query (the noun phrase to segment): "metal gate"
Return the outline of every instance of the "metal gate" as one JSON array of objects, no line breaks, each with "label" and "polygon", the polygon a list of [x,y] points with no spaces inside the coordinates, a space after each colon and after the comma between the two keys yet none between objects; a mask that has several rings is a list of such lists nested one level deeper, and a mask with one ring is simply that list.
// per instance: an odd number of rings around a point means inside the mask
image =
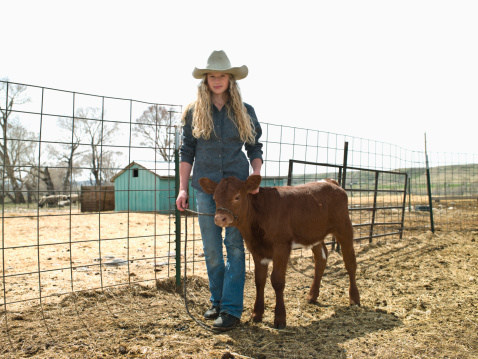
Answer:
[{"label": "metal gate", "polygon": [[[288,185],[303,183],[324,178],[334,178],[349,194],[349,210],[354,229],[354,241],[368,240],[370,244],[374,238],[397,235],[402,238],[404,224],[406,197],[406,190],[408,178],[407,173],[392,171],[386,171],[352,167],[347,167],[345,160],[343,165],[328,164],[294,160],[289,160]],[[304,171],[303,175],[294,174],[294,164],[300,164],[304,167],[311,166],[327,168],[327,170],[322,172]],[[335,241],[332,241],[332,248],[335,249]],[[334,170],[329,171],[330,167]]]}]

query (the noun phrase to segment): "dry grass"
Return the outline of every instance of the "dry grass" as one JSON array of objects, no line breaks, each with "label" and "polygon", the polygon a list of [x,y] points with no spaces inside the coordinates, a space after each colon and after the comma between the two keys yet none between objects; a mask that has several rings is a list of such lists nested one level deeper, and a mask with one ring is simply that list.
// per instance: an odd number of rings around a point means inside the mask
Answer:
[{"label": "dry grass", "polygon": [[[87,291],[56,298],[25,304],[18,312],[0,313],[0,355],[6,358],[34,357],[41,358],[315,358],[478,358],[478,315],[476,301],[478,286],[478,232],[468,232],[427,233],[401,240],[390,240],[358,247],[358,284],[362,300],[362,307],[348,307],[347,289],[348,283],[341,258],[336,252],[332,253],[326,270],[318,305],[309,305],[305,299],[311,280],[313,266],[310,258],[296,258],[288,270],[286,290],[286,302],[288,325],[285,330],[272,330],[274,295],[269,282],[266,288],[266,311],[263,323],[253,323],[249,318],[255,294],[252,272],[247,275],[244,312],[241,326],[224,334],[213,334],[196,324],[186,312],[181,288],[176,289],[173,278],[159,280],[156,286],[139,285],[96,291]],[[194,276],[187,280],[187,297],[191,314],[202,322],[201,315],[207,308],[209,294],[205,278]]]}]

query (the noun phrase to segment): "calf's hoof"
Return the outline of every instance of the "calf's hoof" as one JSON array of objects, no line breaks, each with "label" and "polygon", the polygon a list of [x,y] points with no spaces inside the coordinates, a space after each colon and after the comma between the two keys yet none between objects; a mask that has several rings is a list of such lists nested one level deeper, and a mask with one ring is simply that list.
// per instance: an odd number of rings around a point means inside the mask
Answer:
[{"label": "calf's hoof", "polygon": [[360,306],[360,298],[357,294],[356,296],[352,297],[349,298],[349,302],[351,306],[354,305]]},{"label": "calf's hoof", "polygon": [[274,328],[277,329],[285,329],[286,325],[286,323],[284,322],[275,321],[274,324]]},{"label": "calf's hoof", "polygon": [[258,323],[262,322],[262,315],[257,314],[253,313],[252,316],[253,323],[254,322]]},{"label": "calf's hoof", "polygon": [[312,304],[316,303],[320,293],[319,292],[319,291],[316,292],[315,290],[311,289],[306,298],[308,302]]},{"label": "calf's hoof", "polygon": [[308,303],[313,304],[317,303],[317,297],[319,296],[314,296],[308,295],[307,298],[306,297]]}]

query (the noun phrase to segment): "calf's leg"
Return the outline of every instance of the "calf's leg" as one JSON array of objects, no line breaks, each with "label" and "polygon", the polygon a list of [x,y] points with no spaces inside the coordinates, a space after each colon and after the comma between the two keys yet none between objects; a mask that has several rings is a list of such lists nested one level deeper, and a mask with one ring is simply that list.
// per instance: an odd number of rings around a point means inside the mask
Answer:
[{"label": "calf's leg", "polygon": [[264,309],[264,290],[266,282],[268,269],[268,265],[260,263],[262,259],[254,257],[255,271],[255,275],[256,297],[254,307],[252,315],[253,322],[261,322],[263,317]]},{"label": "calf's leg", "polygon": [[342,254],[346,269],[348,273],[350,282],[349,295],[350,305],[357,304],[355,305],[360,305],[360,297],[358,289],[356,283],[356,267],[357,269],[356,258],[353,243],[353,229],[352,225],[349,220],[345,226],[341,227],[341,231],[335,233],[337,241],[340,243],[341,247]]},{"label": "calf's leg", "polygon": [[286,274],[287,264],[290,252],[290,251],[283,250],[279,253],[275,253],[273,260],[273,268],[271,276],[271,283],[275,291],[276,297],[275,315],[274,322],[274,327],[278,329],[283,329],[286,325],[286,313],[284,301],[285,276]]},{"label": "calf's leg", "polygon": [[328,255],[328,251],[324,242],[321,243],[313,247],[312,250],[314,258],[315,266],[315,270],[314,277],[309,293],[307,297],[308,302],[312,303],[316,302],[319,295],[320,291],[321,280],[326,266]]}]

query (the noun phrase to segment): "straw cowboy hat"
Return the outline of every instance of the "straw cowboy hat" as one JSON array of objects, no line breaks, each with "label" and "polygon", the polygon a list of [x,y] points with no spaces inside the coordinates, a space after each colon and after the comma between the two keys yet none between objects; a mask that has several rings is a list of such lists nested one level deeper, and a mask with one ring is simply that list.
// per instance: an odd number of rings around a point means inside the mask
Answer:
[{"label": "straw cowboy hat", "polygon": [[226,73],[234,75],[235,80],[239,80],[245,78],[248,74],[248,68],[244,65],[240,67],[232,67],[229,59],[224,51],[220,50],[218,51],[214,51],[209,57],[205,68],[195,68],[192,74],[194,78],[199,79],[203,78],[204,74],[212,72],[217,72]]}]

